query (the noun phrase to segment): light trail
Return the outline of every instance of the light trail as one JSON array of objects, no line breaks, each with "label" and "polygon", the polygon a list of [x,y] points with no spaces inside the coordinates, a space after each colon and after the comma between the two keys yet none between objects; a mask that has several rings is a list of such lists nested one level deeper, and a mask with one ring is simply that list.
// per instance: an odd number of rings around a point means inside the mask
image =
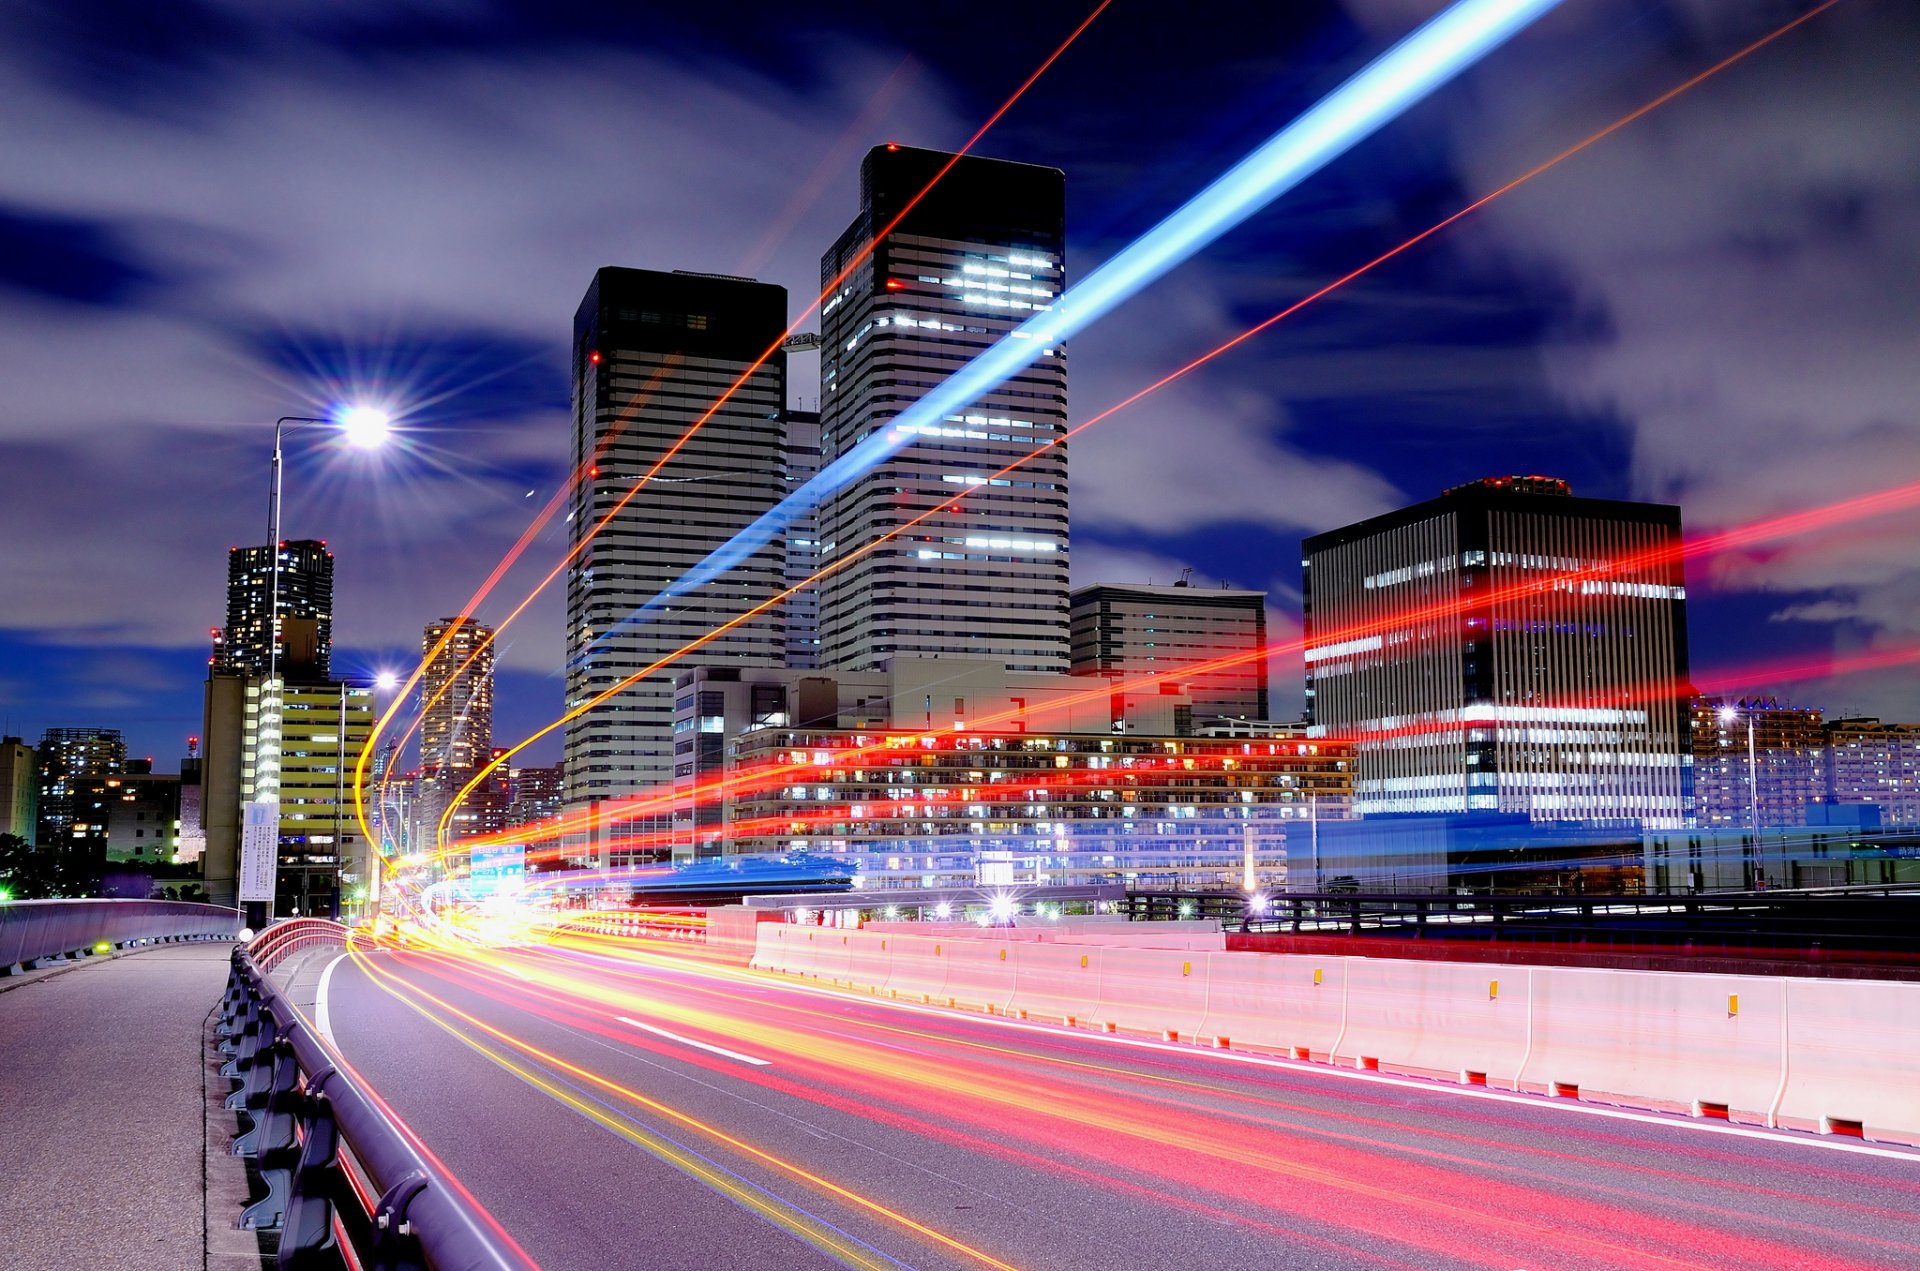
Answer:
[{"label": "light trail", "polygon": [[748,526],[612,628],[601,639],[696,586],[713,581],[749,558],[799,515],[911,443],[920,430],[967,406],[1106,314],[1420,102],[1557,5],[1561,0],[1460,0],[1388,50],[1056,300],[968,362]]},{"label": "light trail", "polygon": [[[595,972],[572,953],[504,953],[483,956],[527,968],[516,984],[489,979],[471,960],[434,958],[418,967],[434,979],[591,1038],[624,1040],[606,1015],[620,1009],[694,1029],[761,1041],[792,1076],[687,1058],[699,1068],[916,1136],[1084,1182],[1136,1201],[1196,1207],[1231,1225],[1393,1263],[1382,1243],[1416,1252],[1415,1266],[1443,1257],[1488,1266],[1592,1264],[1643,1266],[1790,1265],[1814,1255],[1827,1267],[1862,1267],[1913,1255],[1915,1245],[1719,1200],[1723,1189],[1758,1201],[1796,1195],[1751,1182],[1749,1156],[1708,1145],[1718,1127],[1582,1106],[1596,1125],[1656,1124],[1673,1130],[1674,1149],[1658,1154],[1559,1111],[1567,1127],[1545,1137],[1515,1117],[1526,1100],[1455,1090],[1459,1110],[1409,1107],[1404,1092],[1428,1088],[1415,1080],[1305,1068],[1318,1081],[1339,1080],[1341,1103],[1321,1108],[1270,1093],[1259,1084],[1290,1065],[1091,1035],[879,1003],[899,1024],[867,1020],[872,1001],[713,968],[657,979],[671,958],[594,956]],[[624,1100],[631,1088],[456,1007],[449,1015],[554,1072]],[[382,988],[428,1016],[449,1001],[396,972]],[[1910,1210],[1889,1195],[1882,1204],[1846,1203],[1849,1214],[1901,1222]],[[1129,1067],[1129,1054],[1180,1066],[1173,1077]],[[1585,1167],[1572,1183],[1547,1170],[1555,1162]],[[744,999],[737,985],[757,981],[767,990]],[[1686,1161],[1712,1166],[1712,1173],[1683,1170]]]},{"label": "light trail", "polygon": [[[1828,0],[1746,45],[1431,226],[1300,299],[1269,318],[1181,366],[1044,445],[1002,467],[991,477],[1000,477],[1221,356],[1246,341],[1404,253],[1443,230],[1658,109],[1757,52],[1840,2]],[[501,763],[644,678],[839,570],[844,569],[888,541],[959,504],[971,491],[966,490],[852,551],[845,556],[633,674],[518,743],[488,765],[456,795],[450,807],[456,806]],[[1912,502],[1900,489],[1880,493],[1890,509]],[[1881,510],[1855,499],[1854,515],[1872,515]],[[1268,652],[1289,652],[1300,645],[1273,646]],[[1816,528],[1819,511],[1801,514]],[[1188,668],[1189,674],[1208,668]]]}]

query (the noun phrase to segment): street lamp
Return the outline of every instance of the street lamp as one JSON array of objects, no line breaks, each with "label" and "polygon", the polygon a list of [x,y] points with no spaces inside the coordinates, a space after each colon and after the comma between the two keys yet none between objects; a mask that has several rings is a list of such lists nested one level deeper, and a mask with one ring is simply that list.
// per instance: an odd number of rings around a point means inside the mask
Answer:
[{"label": "street lamp", "polygon": [[[281,689],[278,677],[278,652],[280,640],[281,548],[281,521],[283,438],[286,431],[312,425],[329,425],[339,428],[350,445],[367,450],[384,443],[391,427],[387,413],[371,406],[359,405],[343,408],[333,418],[284,416],[275,421],[271,459],[268,548],[272,559],[267,631],[269,657],[260,724],[260,762],[256,764],[255,798],[277,806],[280,800]],[[275,812],[275,874],[278,866],[278,816]],[[271,920],[275,903],[269,898],[265,915]],[[336,846],[339,837],[336,806]]]},{"label": "street lamp", "polygon": [[1758,858],[1760,843],[1760,831],[1757,807],[1757,756],[1754,715],[1751,705],[1742,710],[1728,704],[1718,711],[1722,724],[1731,724],[1736,716],[1744,714],[1746,722],[1746,739],[1749,774],[1749,817],[1752,849]]}]

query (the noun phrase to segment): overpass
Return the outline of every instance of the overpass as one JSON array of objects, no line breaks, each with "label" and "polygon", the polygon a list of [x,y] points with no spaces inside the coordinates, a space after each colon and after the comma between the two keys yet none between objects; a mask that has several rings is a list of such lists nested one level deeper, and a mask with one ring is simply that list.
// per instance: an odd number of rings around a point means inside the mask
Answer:
[{"label": "overpass", "polygon": [[[1250,1034],[1260,1018],[1306,1021],[1298,986],[1249,999],[1229,983],[1240,967],[1316,969],[1280,956],[1227,952],[1221,934],[1168,930],[1160,950],[1041,932],[877,925],[862,930],[754,920],[749,947],[688,937],[684,928],[595,919],[600,928],[423,933],[403,947],[368,947],[321,923],[255,948],[308,1067],[343,1060],[322,1085],[347,1105],[362,1085],[383,1115],[409,1128],[428,1189],[461,1190],[540,1267],[1141,1267],[1907,1266],[1920,1264],[1920,1153],[1878,1137],[1873,1117],[1833,1117],[1825,1135],[1755,1125],[1741,1100],[1665,1113],[1631,1105],[1632,1094],[1554,1088],[1486,1060],[1482,1085],[1442,1072],[1433,1059],[1461,1037],[1498,1048],[1508,1034],[1492,1015],[1409,1032],[1397,1012],[1419,997],[1536,1009],[1509,970],[1490,999],[1487,970],[1409,972],[1396,959],[1318,959],[1319,989],[1344,995],[1343,1035],[1296,1048]],[[21,1013],[198,945],[161,946],[0,992],[9,1098],[46,1078],[20,1076],[38,1019]],[[1713,1005],[1698,1027],[1781,1025],[1760,1000],[1785,978],[1759,977],[1730,1005],[1719,977],[1666,976]],[[59,1184],[102,1215],[135,1211],[117,1153],[113,1169],[68,1171]],[[125,1035],[144,1038],[206,1016],[219,984],[190,1007],[157,998]],[[112,1119],[163,1093],[96,1074],[80,1093]],[[49,1191],[8,1163],[6,1230]],[[1915,1028],[1908,984],[1877,986],[1883,1030]],[[74,1248],[12,1245],[9,1266],[72,1266]],[[1594,1050],[1648,1053],[1603,1016],[1594,1015]],[[1245,1011],[1224,1050],[1206,1024]],[[37,1105],[38,1139],[70,1141]],[[101,1004],[91,998],[66,1016],[74,1030]],[[1704,1056],[1723,1067],[1749,1053],[1736,1047]],[[1394,1056],[1394,1036],[1427,1049]],[[1870,1101],[1898,1109],[1899,1090]],[[1087,971],[1099,985],[1062,986]]]}]

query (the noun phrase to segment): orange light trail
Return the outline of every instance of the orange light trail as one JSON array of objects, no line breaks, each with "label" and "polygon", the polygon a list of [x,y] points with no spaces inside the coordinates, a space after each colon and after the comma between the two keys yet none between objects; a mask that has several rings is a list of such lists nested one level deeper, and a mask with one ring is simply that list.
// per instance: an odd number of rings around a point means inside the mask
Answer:
[{"label": "orange light trail", "polygon": [[[988,478],[999,478],[1221,356],[1253,337],[1400,255],[1475,212],[1658,109],[1767,46],[1840,2],[1825,0],[1822,4],[1764,35],[1465,206],[1453,214],[1314,291],[1265,320],[1171,372],[1049,442],[1012,461]],[[873,551],[886,542],[962,502],[970,487],[858,548],[799,583],[780,592],[622,680],[521,741],[490,762],[456,794],[440,824],[438,843],[455,808],[506,760],[646,677]],[[1179,674],[1190,675],[1231,667],[1259,657],[1304,647],[1304,642],[1295,642],[1183,669]],[[1795,514],[1810,529],[1817,527],[1827,508]],[[1880,492],[1890,508],[1912,500],[1909,486],[1903,500],[1901,491]],[[1870,513],[1862,507],[1855,512],[1838,512],[1828,523]],[[1833,508],[1852,509],[1866,501],[1850,500]],[[1169,672],[1141,683],[1158,683],[1175,676]],[[822,292],[830,294],[838,279]],[[975,721],[974,729],[989,721]]]}]

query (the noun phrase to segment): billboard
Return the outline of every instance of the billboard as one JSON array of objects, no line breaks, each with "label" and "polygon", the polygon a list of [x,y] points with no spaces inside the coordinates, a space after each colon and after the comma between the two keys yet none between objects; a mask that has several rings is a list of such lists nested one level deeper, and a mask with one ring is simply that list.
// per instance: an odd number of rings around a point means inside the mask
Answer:
[{"label": "billboard", "polygon": [[272,902],[275,896],[279,808],[277,803],[251,801],[243,804],[243,819],[241,831],[241,854],[238,883],[239,902]]}]

